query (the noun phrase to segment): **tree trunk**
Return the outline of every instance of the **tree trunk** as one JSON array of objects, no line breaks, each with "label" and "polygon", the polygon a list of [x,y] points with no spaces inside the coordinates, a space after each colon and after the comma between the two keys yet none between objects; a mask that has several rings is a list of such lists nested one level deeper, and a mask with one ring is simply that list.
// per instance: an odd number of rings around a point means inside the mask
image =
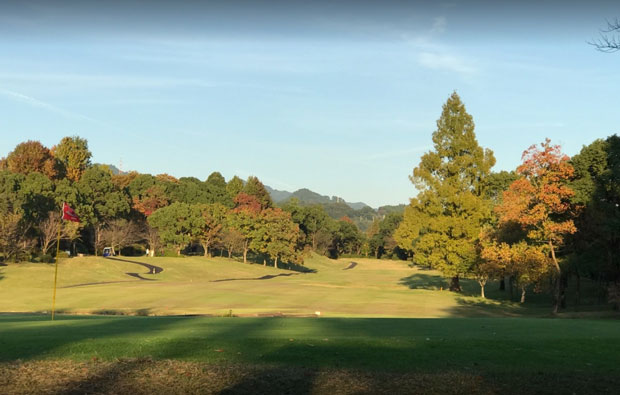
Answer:
[{"label": "tree trunk", "polygon": [[580,277],[579,273],[576,273],[576,292],[575,305],[578,306],[580,305]]},{"label": "tree trunk", "polygon": [[459,275],[455,275],[457,276],[452,277],[450,287],[450,291],[457,292],[461,292],[462,290],[460,286],[459,277]]},{"label": "tree trunk", "polygon": [[526,288],[525,285],[522,285],[521,288],[521,297],[520,302],[522,305],[525,301],[526,292]]},{"label": "tree trunk", "polygon": [[203,243],[202,245],[203,247],[204,253],[204,257],[208,257],[209,255],[209,249],[208,244]]},{"label": "tree trunk", "polygon": [[266,260],[267,259],[263,258],[263,266],[266,266]]},{"label": "tree trunk", "polygon": [[557,315],[560,305],[560,298],[561,276],[561,270],[556,258],[555,254],[555,250],[552,242],[550,240],[548,243],[550,248],[552,260],[554,264],[556,270],[556,274],[554,294],[554,300],[552,313]]},{"label": "tree trunk", "polygon": [[247,248],[248,243],[246,240],[244,243],[243,258],[243,262],[246,263],[247,263],[247,258],[248,246]]},{"label": "tree trunk", "polygon": [[561,284],[560,291],[560,307],[563,309],[567,308],[566,307],[566,290],[568,286],[568,275],[565,273],[560,277],[561,281],[560,286]]},{"label": "tree trunk", "polygon": [[274,266],[277,270],[278,268],[278,256],[276,256],[274,262]]},{"label": "tree trunk", "polygon": [[482,298],[486,298],[485,295],[485,285],[487,281],[485,280],[480,280],[478,281],[481,288],[481,296]]},{"label": "tree trunk", "polygon": [[228,254],[228,258],[231,258],[232,253],[232,249],[230,246],[227,250]]}]

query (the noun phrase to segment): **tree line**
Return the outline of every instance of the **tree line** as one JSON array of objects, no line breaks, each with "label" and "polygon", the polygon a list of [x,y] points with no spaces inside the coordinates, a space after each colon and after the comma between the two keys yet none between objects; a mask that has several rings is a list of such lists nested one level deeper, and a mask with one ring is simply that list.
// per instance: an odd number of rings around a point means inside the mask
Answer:
[{"label": "tree line", "polygon": [[[303,262],[303,252],[310,249],[325,255],[335,257],[345,254],[399,257],[404,255],[393,238],[393,233],[402,216],[396,212],[373,218],[365,233],[346,215],[334,220],[321,204],[307,205],[293,198],[276,206],[262,182],[254,175],[245,180],[235,176],[228,181],[218,172],[214,172],[204,181],[191,177],[176,178],[167,174],[153,175],[148,174],[113,172],[110,166],[93,164],[87,141],[77,136],[63,138],[56,146],[48,148],[36,140],[19,143],[0,163],[0,255],[4,261],[37,260],[49,262],[60,229],[63,250],[99,255],[105,246],[114,247],[119,253],[144,254],[147,248],[150,255],[191,253],[209,255],[241,256],[246,263],[249,256],[266,264],[299,264]],[[80,215],[81,223],[61,223],[60,208],[65,201]]]},{"label": "tree line", "polygon": [[450,290],[461,291],[459,279],[463,277],[475,278],[480,285],[482,298],[487,281],[498,280],[503,288],[507,282],[521,291],[520,302],[525,302],[526,290],[549,291],[552,296],[554,313],[566,306],[566,290],[569,278],[575,278],[577,285],[576,303],[579,303],[579,286],[581,277],[594,281],[617,310],[620,299],[620,140],[616,135],[594,141],[571,159],[548,139],[524,150],[521,164],[513,171],[491,172],[495,159],[492,151],[479,146],[475,136],[473,119],[457,94],[453,93],[445,104],[432,137],[435,148],[423,155],[410,178],[419,192],[405,209],[404,218],[394,233],[394,238],[400,247],[408,253],[414,264],[437,269],[451,279]]}]

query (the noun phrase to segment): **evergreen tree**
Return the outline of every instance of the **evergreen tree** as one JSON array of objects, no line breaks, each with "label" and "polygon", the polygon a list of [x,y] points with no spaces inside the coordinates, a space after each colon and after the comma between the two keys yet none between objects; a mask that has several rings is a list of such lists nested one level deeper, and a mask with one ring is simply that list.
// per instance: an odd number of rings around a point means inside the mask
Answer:
[{"label": "evergreen tree", "polygon": [[419,166],[415,168],[410,179],[419,191],[418,197],[412,198],[396,236],[402,247],[413,251],[413,259],[416,264],[437,268],[447,276],[452,277],[451,290],[460,291],[459,276],[471,273],[479,259],[476,244],[481,226],[490,216],[490,206],[484,198],[484,181],[495,161],[492,151],[480,147],[475,137],[473,120],[458,95],[454,92],[444,105],[441,116],[437,122],[437,129],[432,136],[435,149],[423,155]]},{"label": "evergreen tree", "polygon": [[243,191],[244,183],[242,179],[237,176],[235,176],[231,179],[230,179],[226,185],[226,190],[228,194],[231,201],[233,201],[238,194]]},{"label": "evergreen tree", "polygon": [[261,208],[264,209],[273,207],[273,202],[269,193],[266,189],[263,184],[258,178],[254,176],[250,176],[247,181],[244,187],[243,191],[247,194],[255,197],[261,203]]}]

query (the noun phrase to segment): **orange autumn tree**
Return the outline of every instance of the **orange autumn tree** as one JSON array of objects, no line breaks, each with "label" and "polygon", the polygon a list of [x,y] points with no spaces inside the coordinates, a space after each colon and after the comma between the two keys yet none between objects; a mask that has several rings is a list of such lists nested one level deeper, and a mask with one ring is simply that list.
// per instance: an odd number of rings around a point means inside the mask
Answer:
[{"label": "orange autumn tree", "polygon": [[[565,236],[576,232],[576,228],[572,219],[574,212],[570,200],[574,193],[567,185],[573,174],[573,167],[568,163],[569,157],[563,154],[559,145],[551,145],[550,139],[546,139],[540,146],[533,145],[524,152],[522,158],[523,162],[517,169],[520,178],[512,183],[507,191],[503,195],[503,203],[496,208],[500,226],[510,223],[518,224],[526,235],[526,242],[531,246],[540,248],[551,258],[547,260],[534,260],[542,265],[551,265],[555,276],[553,313],[557,313],[560,302],[560,284],[561,268],[556,255],[558,248],[563,245]],[[525,252],[531,252],[530,248],[521,250]],[[533,261],[527,258],[528,263]]]}]

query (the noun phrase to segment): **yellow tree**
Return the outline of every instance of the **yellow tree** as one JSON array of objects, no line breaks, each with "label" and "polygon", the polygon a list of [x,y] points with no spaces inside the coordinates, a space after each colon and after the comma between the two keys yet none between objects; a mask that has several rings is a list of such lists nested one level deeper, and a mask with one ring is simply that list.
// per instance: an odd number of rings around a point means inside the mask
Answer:
[{"label": "yellow tree", "polygon": [[88,148],[87,140],[74,135],[73,137],[64,137],[57,146],[52,148],[52,152],[55,158],[65,165],[66,173],[66,177],[75,182],[79,181],[82,175],[90,165],[91,153]]}]

